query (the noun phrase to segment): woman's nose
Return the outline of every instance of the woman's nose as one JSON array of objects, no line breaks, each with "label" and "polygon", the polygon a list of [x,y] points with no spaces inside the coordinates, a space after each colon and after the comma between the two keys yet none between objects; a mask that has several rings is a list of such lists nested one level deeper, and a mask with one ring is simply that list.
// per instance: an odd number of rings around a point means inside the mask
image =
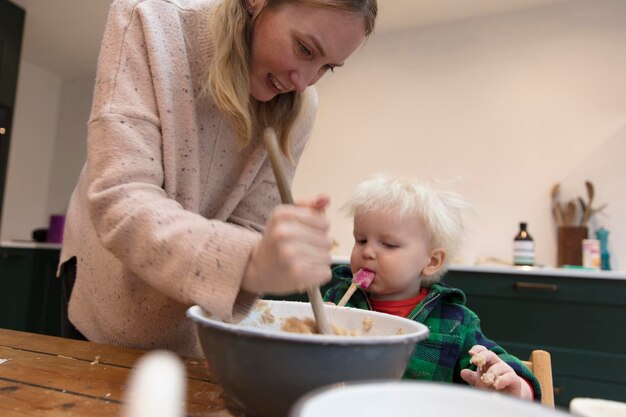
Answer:
[{"label": "woman's nose", "polygon": [[291,72],[290,77],[294,89],[298,92],[302,92],[309,86],[313,85],[320,79],[322,74],[314,66],[310,65],[304,65]]},{"label": "woman's nose", "polygon": [[309,84],[307,79],[306,81],[306,76],[299,71],[292,71],[291,75],[290,73],[290,78],[293,85],[294,90],[295,90],[300,93],[304,91],[308,86]]}]

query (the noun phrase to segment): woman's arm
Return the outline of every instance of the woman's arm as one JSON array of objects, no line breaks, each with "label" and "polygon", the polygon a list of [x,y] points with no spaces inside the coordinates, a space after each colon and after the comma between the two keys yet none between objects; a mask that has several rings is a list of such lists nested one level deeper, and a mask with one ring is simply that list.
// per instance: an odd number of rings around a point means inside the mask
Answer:
[{"label": "woman's arm", "polygon": [[[89,213],[102,245],[123,262],[124,266],[155,288],[182,303],[199,304],[220,318],[232,320],[249,255],[261,237],[259,233],[224,221],[207,219],[198,213],[202,203],[199,175],[192,173],[198,166],[209,161],[199,160],[199,138],[193,80],[185,47],[187,38],[180,26],[179,10],[170,2],[146,2],[118,1],[112,6],[100,56],[92,113],[88,130],[88,189]],[[211,178],[207,181],[222,181],[222,178]]]}]

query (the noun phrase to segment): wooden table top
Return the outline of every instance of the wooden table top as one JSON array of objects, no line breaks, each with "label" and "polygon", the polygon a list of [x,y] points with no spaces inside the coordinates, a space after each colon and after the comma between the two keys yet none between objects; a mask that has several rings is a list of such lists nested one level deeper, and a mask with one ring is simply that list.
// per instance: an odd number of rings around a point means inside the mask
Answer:
[{"label": "wooden table top", "polygon": [[[0,329],[0,417],[51,416],[77,416],[92,417],[121,415],[123,394],[129,373],[136,362],[147,351],[112,346],[43,335]],[[187,416],[227,417],[240,414],[229,411],[230,407],[221,388],[214,379],[204,360],[181,357],[186,368],[187,380]]]}]

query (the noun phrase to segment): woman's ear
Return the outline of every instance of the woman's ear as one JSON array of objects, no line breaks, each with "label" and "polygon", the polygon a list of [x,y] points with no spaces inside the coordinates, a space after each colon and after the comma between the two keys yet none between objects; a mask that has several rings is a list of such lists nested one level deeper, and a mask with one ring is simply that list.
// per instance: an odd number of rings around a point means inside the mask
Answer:
[{"label": "woman's ear", "polygon": [[434,274],[442,268],[445,262],[446,258],[446,252],[444,248],[436,248],[431,251],[431,256],[429,261],[427,265],[423,268],[422,274],[426,276],[430,276]]}]

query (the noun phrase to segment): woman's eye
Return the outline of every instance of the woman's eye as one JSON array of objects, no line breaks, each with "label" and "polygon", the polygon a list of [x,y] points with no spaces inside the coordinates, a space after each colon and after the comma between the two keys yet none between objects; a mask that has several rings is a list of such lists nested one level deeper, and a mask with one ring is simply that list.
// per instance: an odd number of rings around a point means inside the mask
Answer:
[{"label": "woman's eye", "polygon": [[324,65],[324,70],[326,71],[331,70],[329,71],[334,72],[335,66],[329,64],[325,64],[327,65]]},{"label": "woman's eye", "polygon": [[299,51],[301,54],[308,57],[312,55],[312,53],[310,49],[304,44],[302,42],[298,41]]}]

